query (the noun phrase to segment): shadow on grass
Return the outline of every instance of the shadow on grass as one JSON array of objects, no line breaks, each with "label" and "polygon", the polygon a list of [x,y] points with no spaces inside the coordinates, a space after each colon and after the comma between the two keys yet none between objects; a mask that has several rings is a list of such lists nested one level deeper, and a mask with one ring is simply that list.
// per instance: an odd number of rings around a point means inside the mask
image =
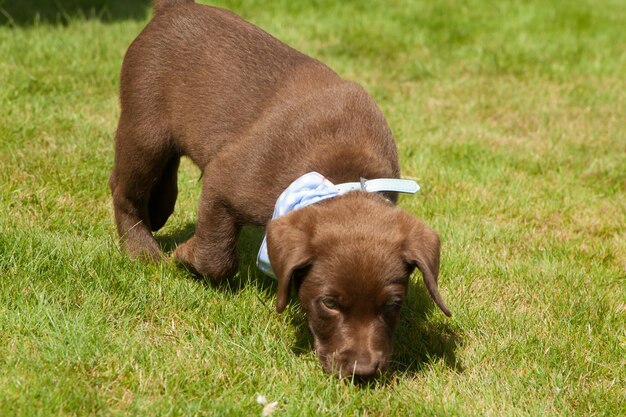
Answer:
[{"label": "shadow on grass", "polygon": [[[446,318],[430,298],[424,285],[418,284],[412,280],[410,286],[406,303],[403,308],[397,330],[394,344],[395,348],[393,361],[390,367],[391,371],[401,373],[414,373],[419,372],[428,364],[443,360],[445,366],[457,372],[463,372],[464,368],[456,356],[456,350],[462,343],[461,337],[448,323]],[[428,319],[433,315],[440,314],[443,320],[434,322]]]},{"label": "shadow on grass", "polygon": [[[429,317],[434,314],[442,314],[430,298],[423,284],[415,282],[412,278],[405,305],[402,310],[395,336],[394,347],[394,355],[387,375],[375,381],[353,381],[358,385],[365,387],[387,385],[392,379],[388,377],[397,374],[415,374],[420,372],[429,364],[443,360],[445,366],[457,372],[463,372],[463,367],[456,357],[455,351],[461,343],[461,338],[445,321],[429,322]],[[239,273],[234,278],[216,283],[202,276],[192,272],[191,276],[208,286],[227,292],[236,293],[250,285],[255,286],[259,291],[276,294],[276,281],[259,272],[256,268],[256,256],[264,234],[263,228],[247,226],[242,229],[238,243],[239,263]],[[308,354],[313,348],[313,341],[304,312],[298,308],[292,313],[291,323],[296,330],[296,341],[290,350],[297,355]],[[164,251],[171,252],[180,244],[192,236],[195,230],[194,223],[189,223],[181,229],[170,234],[166,234],[156,237]],[[273,309],[273,304],[266,307]]]},{"label": "shadow on grass", "polygon": [[188,223],[180,229],[170,233],[166,233],[157,235],[155,237],[162,249],[165,253],[169,253],[175,250],[177,246],[192,237],[195,231],[195,223]]},{"label": "shadow on grass", "polygon": [[66,25],[71,21],[78,18],[87,19],[95,19],[105,22],[124,20],[142,20],[146,18],[151,6],[151,0],[0,0],[0,25],[21,26],[28,26],[39,23]]}]

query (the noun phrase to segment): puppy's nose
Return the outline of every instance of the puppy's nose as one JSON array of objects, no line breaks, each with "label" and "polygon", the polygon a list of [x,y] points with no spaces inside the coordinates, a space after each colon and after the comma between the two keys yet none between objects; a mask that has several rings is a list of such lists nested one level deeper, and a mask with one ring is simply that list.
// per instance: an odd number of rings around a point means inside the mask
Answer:
[{"label": "puppy's nose", "polygon": [[380,365],[381,364],[380,355],[373,354],[369,352],[354,352],[353,350],[343,351],[340,355],[340,359],[342,364],[342,375],[348,377],[352,375],[365,378],[376,376],[381,372]]},{"label": "puppy's nose", "polygon": [[380,370],[379,365],[379,361],[372,362],[368,363],[359,363],[358,361],[352,365],[354,366],[348,366],[347,373],[349,375],[354,375],[363,378],[369,378],[373,377],[378,376]]}]

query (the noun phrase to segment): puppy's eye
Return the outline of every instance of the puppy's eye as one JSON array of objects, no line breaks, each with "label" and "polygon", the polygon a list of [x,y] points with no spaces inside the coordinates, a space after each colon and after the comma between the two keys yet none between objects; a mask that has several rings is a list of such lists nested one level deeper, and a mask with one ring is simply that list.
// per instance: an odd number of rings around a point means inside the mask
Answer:
[{"label": "puppy's eye", "polygon": [[327,308],[331,310],[337,310],[339,307],[339,305],[336,299],[328,297],[327,298],[323,298],[321,301],[323,305]]},{"label": "puppy's eye", "polygon": [[385,304],[385,310],[390,311],[392,311],[400,308],[402,304],[403,300],[399,298],[395,298],[388,300]]}]

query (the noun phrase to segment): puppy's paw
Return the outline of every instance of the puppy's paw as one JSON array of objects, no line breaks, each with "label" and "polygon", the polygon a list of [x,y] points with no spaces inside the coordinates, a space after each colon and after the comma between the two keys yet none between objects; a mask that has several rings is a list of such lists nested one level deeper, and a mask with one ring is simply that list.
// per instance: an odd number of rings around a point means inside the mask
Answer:
[{"label": "puppy's paw", "polygon": [[177,247],[173,254],[174,260],[179,263],[183,264],[194,272],[214,280],[226,279],[231,277],[238,271],[238,262],[236,252],[227,252],[215,250],[215,247],[208,246],[203,242],[199,242],[195,236]]},{"label": "puppy's paw", "polygon": [[167,257],[161,250],[157,242],[151,237],[143,239],[137,241],[133,240],[126,240],[123,245],[128,256],[133,259],[138,259],[147,262],[158,262],[163,260]]},{"label": "puppy's paw", "polygon": [[195,256],[195,237],[192,238],[178,246],[173,253],[173,257],[175,261],[193,269],[196,270],[194,266]]}]

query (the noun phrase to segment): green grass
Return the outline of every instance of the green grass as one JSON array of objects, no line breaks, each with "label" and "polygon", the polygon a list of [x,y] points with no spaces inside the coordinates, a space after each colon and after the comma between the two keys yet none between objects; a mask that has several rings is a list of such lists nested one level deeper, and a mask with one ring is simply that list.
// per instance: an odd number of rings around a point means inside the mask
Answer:
[{"label": "green grass", "polygon": [[[440,290],[455,314],[450,320],[432,307],[417,276],[398,328],[394,372],[378,381],[360,385],[325,375],[313,353],[303,316],[295,302],[281,316],[274,312],[275,284],[255,270],[253,262],[261,231],[246,229],[241,244],[241,272],[232,282],[217,287],[205,284],[172,264],[146,265],[128,259],[118,252],[107,180],[113,157],[113,135],[118,115],[118,74],[125,49],[150,17],[148,1],[28,1],[0,1],[0,415],[261,415],[257,393],[279,403],[276,415],[502,415],[623,416],[626,410],[626,5],[622,0],[582,1],[345,1],[226,1],[220,2],[298,49],[324,61],[345,77],[363,83],[383,109],[397,138],[404,175],[418,178],[423,190],[415,197],[403,197],[399,205],[435,226],[443,240]],[[192,232],[199,189],[197,169],[185,160],[180,179],[181,192],[175,214],[158,238],[170,249]]]}]

